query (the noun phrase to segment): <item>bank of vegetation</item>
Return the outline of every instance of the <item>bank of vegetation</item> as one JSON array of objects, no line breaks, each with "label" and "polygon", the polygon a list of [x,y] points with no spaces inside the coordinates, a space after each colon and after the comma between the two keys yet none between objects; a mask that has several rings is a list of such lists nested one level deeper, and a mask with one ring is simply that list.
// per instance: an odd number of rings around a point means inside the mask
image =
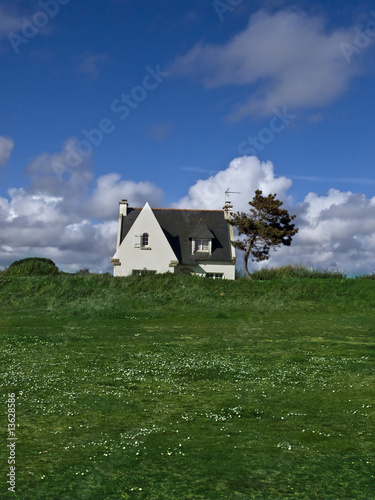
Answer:
[{"label": "bank of vegetation", "polygon": [[[213,280],[172,274],[121,278],[84,272],[74,274],[56,273],[52,263],[43,263],[52,273],[17,272],[23,267],[14,265],[0,275],[0,383],[3,395],[15,393],[17,426],[16,465],[16,493],[7,492],[5,481],[0,487],[1,499],[129,499],[182,500],[319,499],[371,499],[374,489],[374,394],[375,352],[374,345],[375,282],[371,279],[349,279],[337,273],[320,274],[300,267],[266,271],[233,281]],[[0,463],[7,464],[6,446],[0,447]],[[7,441],[6,426],[2,426],[3,443]],[[6,419],[4,404],[1,417]]]}]

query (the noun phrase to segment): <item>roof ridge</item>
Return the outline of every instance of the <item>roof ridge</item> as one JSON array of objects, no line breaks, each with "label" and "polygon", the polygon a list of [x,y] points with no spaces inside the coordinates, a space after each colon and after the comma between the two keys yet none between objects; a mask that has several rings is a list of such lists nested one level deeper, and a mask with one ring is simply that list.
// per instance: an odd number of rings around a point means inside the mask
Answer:
[{"label": "roof ridge", "polygon": [[[163,210],[168,211],[166,210],[173,211],[189,211],[208,212],[224,212],[224,210],[214,209],[210,210],[206,209],[189,209],[169,208],[155,208],[151,207],[152,210]],[[143,207],[129,207],[129,209],[138,210],[142,210]]]}]

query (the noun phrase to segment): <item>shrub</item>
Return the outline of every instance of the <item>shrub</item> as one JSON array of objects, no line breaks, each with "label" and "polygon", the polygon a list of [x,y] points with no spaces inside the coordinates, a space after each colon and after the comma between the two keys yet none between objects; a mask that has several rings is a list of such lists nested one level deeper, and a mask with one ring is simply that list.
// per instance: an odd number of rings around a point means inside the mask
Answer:
[{"label": "shrub", "polygon": [[277,268],[268,268],[266,267],[252,273],[250,278],[257,280],[268,280],[280,278],[313,278],[326,279],[330,278],[345,279],[346,275],[336,270],[327,270],[329,269],[321,270],[313,269],[300,265],[287,265]]},{"label": "shrub", "polygon": [[375,280],[375,272],[372,273],[372,274],[357,276],[355,277],[358,279],[368,279]]},{"label": "shrub", "polygon": [[88,268],[84,268],[84,269],[79,270],[76,274],[80,276],[87,275],[91,274],[90,273],[89,269]]},{"label": "shrub", "polygon": [[51,259],[43,258],[33,257],[19,260],[12,263],[3,273],[4,276],[25,276],[48,275],[55,275],[59,273],[58,267],[55,264]]}]

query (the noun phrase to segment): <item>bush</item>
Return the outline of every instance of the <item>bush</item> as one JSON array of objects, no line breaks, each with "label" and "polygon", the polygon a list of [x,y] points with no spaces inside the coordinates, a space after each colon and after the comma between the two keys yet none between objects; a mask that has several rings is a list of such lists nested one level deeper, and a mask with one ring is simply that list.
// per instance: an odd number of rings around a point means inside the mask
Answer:
[{"label": "bush", "polygon": [[84,269],[79,270],[76,274],[80,276],[89,275],[90,273],[89,269],[88,268],[84,268]]},{"label": "bush", "polygon": [[20,277],[43,275],[56,275],[59,273],[59,269],[51,259],[34,257],[32,258],[27,258],[13,262],[3,273],[4,276],[22,276]]},{"label": "bush", "polygon": [[375,272],[372,273],[372,274],[357,276],[355,277],[358,279],[368,279],[375,280]]},{"label": "bush", "polygon": [[280,278],[313,278],[326,279],[330,278],[345,279],[346,275],[338,271],[322,270],[313,269],[300,265],[288,265],[277,268],[264,268],[251,273],[251,278],[255,280],[268,280]]}]

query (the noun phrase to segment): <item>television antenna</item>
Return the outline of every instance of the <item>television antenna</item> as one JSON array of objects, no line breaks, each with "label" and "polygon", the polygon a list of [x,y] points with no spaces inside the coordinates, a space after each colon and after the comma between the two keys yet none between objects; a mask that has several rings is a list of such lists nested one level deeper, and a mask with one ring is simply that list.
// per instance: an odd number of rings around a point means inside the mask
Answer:
[{"label": "television antenna", "polygon": [[230,191],[230,187],[228,187],[228,188],[225,192],[225,203],[227,203],[229,194],[242,194],[239,192],[234,192]]}]

